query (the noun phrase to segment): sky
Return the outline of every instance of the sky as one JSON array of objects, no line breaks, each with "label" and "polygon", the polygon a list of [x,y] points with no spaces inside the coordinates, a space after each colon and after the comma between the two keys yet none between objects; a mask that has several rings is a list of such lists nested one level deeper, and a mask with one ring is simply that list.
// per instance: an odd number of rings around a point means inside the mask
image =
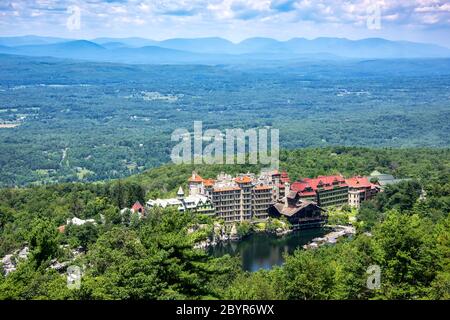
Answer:
[{"label": "sky", "polygon": [[312,39],[318,37],[341,37],[351,39],[378,37],[394,40],[403,40],[432,43],[450,48],[450,1],[436,0],[253,0],[50,0],[0,0],[0,36],[34,35],[51,36],[79,39],[91,39],[99,37],[141,37],[157,40],[177,38],[220,37],[236,42],[252,37],[270,37],[280,40],[286,40],[296,37]]}]

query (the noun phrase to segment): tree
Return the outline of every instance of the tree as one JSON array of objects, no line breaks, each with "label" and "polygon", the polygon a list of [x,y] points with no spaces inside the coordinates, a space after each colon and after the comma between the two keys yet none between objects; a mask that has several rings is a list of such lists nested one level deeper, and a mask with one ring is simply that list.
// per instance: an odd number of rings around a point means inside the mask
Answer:
[{"label": "tree", "polygon": [[422,188],[420,184],[416,181],[412,180],[413,181],[405,181],[392,185],[388,185],[384,191],[378,195],[377,199],[382,210],[395,209],[402,211],[411,210],[419,197],[421,193]]},{"label": "tree", "polygon": [[274,272],[261,271],[250,273],[248,272],[239,274],[234,280],[231,285],[224,294],[225,299],[240,300],[272,300],[281,299],[279,291],[278,293],[279,288],[275,286],[273,279]]},{"label": "tree", "polygon": [[326,254],[326,251],[322,249],[305,251],[296,250],[293,255],[287,257],[283,269],[282,278],[282,282],[278,284],[284,294],[286,299],[302,300],[313,299],[328,299],[332,297],[332,292],[334,284],[334,272],[333,267]]},{"label": "tree", "polygon": [[82,225],[77,225],[71,224],[67,226],[66,225],[65,234],[68,240],[72,247],[76,247],[80,246],[87,250],[88,245],[95,243],[97,239],[98,235],[98,226],[92,223],[86,223]]},{"label": "tree", "polygon": [[438,270],[436,276],[431,285],[431,292],[430,297],[433,299],[442,299],[446,300],[450,299],[450,215],[445,218],[437,224],[435,229],[436,249],[436,262],[438,266]]},{"label": "tree", "polygon": [[382,252],[382,257],[379,262],[382,272],[382,284],[381,297],[392,299],[412,299],[426,296],[428,289],[436,274],[435,253],[434,251],[435,243],[432,236],[432,226],[429,220],[423,219],[416,214],[410,215],[402,214],[394,210],[388,212],[385,219],[374,231],[374,235],[376,243]]},{"label": "tree", "polygon": [[2,281],[0,281],[0,300],[9,300],[52,299],[68,299],[71,295],[71,293],[67,286],[65,277],[57,273],[55,270],[49,269],[44,265],[38,266],[36,260],[30,260],[22,262],[18,267],[17,270],[11,273]]},{"label": "tree", "polygon": [[28,238],[31,254],[31,259],[35,260],[38,266],[49,261],[50,260],[57,257],[59,247],[58,240],[58,232],[56,226],[50,220],[46,219],[39,219],[34,221]]}]

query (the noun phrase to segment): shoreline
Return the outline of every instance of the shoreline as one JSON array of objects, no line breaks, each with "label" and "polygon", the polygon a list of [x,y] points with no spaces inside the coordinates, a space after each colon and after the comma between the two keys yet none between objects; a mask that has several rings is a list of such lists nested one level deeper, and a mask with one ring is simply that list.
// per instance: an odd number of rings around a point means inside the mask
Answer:
[{"label": "shoreline", "polygon": [[[335,244],[339,238],[350,236],[356,234],[356,230],[353,226],[339,225],[326,225],[321,228],[317,228],[323,230],[330,229],[330,231],[323,236],[312,239],[310,242],[301,247],[306,250],[310,249],[314,249],[326,244]],[[238,242],[244,240],[248,237],[254,234],[259,233],[264,233],[275,236],[281,238],[294,232],[302,231],[298,230],[289,229],[281,232],[269,232],[265,230],[257,230],[245,235],[240,237],[236,236],[226,235],[221,236],[219,239],[216,238],[212,240],[209,238],[203,241],[199,242],[194,245],[194,248],[199,249],[206,249],[217,245],[221,243],[232,242]]]}]

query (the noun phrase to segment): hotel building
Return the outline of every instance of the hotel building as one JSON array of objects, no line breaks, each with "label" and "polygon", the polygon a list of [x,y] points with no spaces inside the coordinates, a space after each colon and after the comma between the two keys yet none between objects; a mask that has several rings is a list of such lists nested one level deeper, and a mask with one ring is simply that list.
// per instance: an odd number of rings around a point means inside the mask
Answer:
[{"label": "hotel building", "polygon": [[349,190],[348,185],[344,177],[340,175],[333,175],[331,176],[319,176],[316,178],[305,178],[295,182],[291,185],[291,190],[296,191],[299,195],[300,199],[316,202],[321,208],[332,206],[341,206],[348,203],[349,199],[348,192]]},{"label": "hotel building", "polygon": [[226,222],[247,221],[253,219],[268,219],[268,209],[271,204],[284,196],[289,188],[289,178],[285,172],[281,173],[277,171],[267,171],[262,173],[257,177],[252,173],[242,174],[235,177],[225,174],[219,174],[215,180],[211,179],[204,179],[194,171],[188,181],[189,191],[191,195],[204,195],[211,199],[215,212],[216,216],[221,218]]}]

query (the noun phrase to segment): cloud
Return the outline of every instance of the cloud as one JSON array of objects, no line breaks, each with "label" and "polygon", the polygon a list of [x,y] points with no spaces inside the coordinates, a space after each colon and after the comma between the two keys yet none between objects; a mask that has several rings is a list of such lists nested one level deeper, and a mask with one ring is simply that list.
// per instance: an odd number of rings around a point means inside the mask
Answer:
[{"label": "cloud", "polygon": [[366,28],[366,22],[371,8],[378,5],[380,9],[382,27],[391,28],[393,33],[401,27],[421,29],[450,29],[450,3],[446,0],[264,0],[10,0],[0,0],[1,32],[13,30],[39,30],[46,29],[50,31],[65,25],[68,14],[66,9],[73,4],[81,8],[83,28],[91,33],[100,33],[105,31],[133,33],[132,25],[138,30],[145,28],[155,33],[159,30],[170,30],[175,34],[179,31],[186,33],[199,31],[203,33],[209,30],[227,30],[227,36],[231,32],[238,34],[241,27],[254,28],[255,34],[259,30],[274,33],[270,30],[279,28],[278,33],[292,32],[292,25],[300,24],[314,30],[349,30],[349,28]]},{"label": "cloud", "polygon": [[174,16],[198,16],[202,18],[210,18],[242,20],[260,19],[286,15],[288,17],[292,16],[299,20],[311,21],[319,23],[332,21],[337,23],[350,24],[358,22],[367,15],[367,8],[379,3],[383,15],[387,17],[387,21],[396,21],[400,23],[420,24],[425,20],[430,24],[429,15],[434,14],[433,23],[448,24],[450,17],[450,3],[444,0],[417,0],[413,1],[393,0],[247,0],[84,0],[25,0],[23,1],[5,1],[0,4],[0,12],[17,11],[22,15],[27,15],[42,16],[36,12],[64,12],[68,6],[74,4],[84,8],[89,12],[99,14],[107,12],[112,15],[129,13],[130,17],[140,15],[155,16],[159,15]]},{"label": "cloud", "polygon": [[288,12],[292,11],[296,9],[296,3],[298,3],[294,0],[273,0],[275,1],[271,1],[270,8],[273,10],[280,12]]}]

